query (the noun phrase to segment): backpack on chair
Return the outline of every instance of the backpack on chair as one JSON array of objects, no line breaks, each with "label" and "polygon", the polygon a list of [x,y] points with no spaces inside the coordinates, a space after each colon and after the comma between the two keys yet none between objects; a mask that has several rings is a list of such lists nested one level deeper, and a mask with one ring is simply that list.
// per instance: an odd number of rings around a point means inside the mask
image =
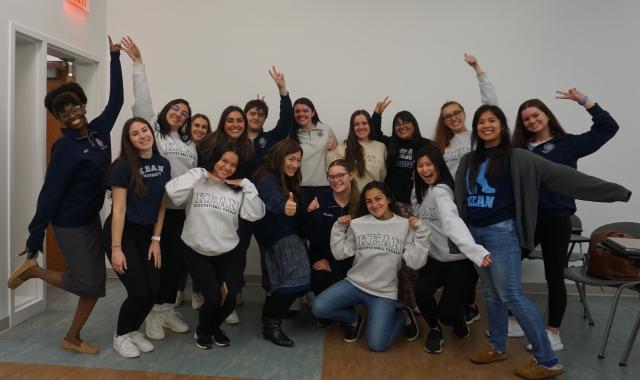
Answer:
[{"label": "backpack on chair", "polygon": [[635,259],[616,254],[601,245],[602,241],[608,237],[636,238],[628,233],[619,232],[612,230],[605,230],[595,234],[592,234],[589,245],[587,265],[587,274],[594,277],[611,280],[640,280],[640,263]]}]

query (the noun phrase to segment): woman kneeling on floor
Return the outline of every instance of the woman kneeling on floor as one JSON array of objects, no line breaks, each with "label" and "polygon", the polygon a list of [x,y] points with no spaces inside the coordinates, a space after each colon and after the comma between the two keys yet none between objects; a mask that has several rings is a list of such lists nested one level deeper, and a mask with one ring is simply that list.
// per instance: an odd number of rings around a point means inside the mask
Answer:
[{"label": "woman kneeling on floor", "polygon": [[424,265],[427,257],[427,230],[418,218],[412,217],[407,220],[397,215],[393,197],[383,183],[374,181],[369,183],[362,191],[360,203],[364,216],[352,220],[348,215],[340,217],[334,225],[331,236],[331,250],[336,259],[341,260],[354,257],[353,266],[348,272],[346,278],[333,285],[319,295],[314,302],[313,313],[318,319],[335,320],[348,327],[344,339],[347,343],[357,341],[364,322],[363,316],[353,309],[353,305],[364,304],[368,314],[366,334],[368,347],[373,351],[382,352],[389,348],[404,325],[408,340],[415,340],[418,336],[418,327],[413,313],[410,307],[397,309],[398,273],[403,259],[411,269],[418,269]]}]

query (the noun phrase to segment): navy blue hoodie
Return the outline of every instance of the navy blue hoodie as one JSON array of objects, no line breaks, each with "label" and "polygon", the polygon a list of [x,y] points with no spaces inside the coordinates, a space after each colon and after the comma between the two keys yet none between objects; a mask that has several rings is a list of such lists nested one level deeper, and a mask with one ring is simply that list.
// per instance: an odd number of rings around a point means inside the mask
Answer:
[{"label": "navy blue hoodie", "polygon": [[62,128],[63,135],[53,144],[51,151],[51,158],[47,168],[43,186],[39,195],[35,214],[28,228],[30,234],[25,247],[32,250],[41,252],[46,228],[50,221],[54,226],[70,228],[87,225],[97,218],[104,200],[103,178],[111,162],[111,144],[110,133],[122,107],[124,98],[121,66],[118,52],[112,52],[110,67],[111,75],[109,100],[103,112],[88,124],[88,136],[83,136],[76,131],[69,128]]},{"label": "navy blue hoodie", "polygon": [[[553,138],[531,149],[532,152],[554,162],[566,165],[576,169],[578,159],[593,153],[601,147],[617,133],[619,126],[609,113],[596,104],[587,110],[592,116],[593,124],[589,131],[579,135],[567,134]],[[576,210],[575,200],[543,188],[540,191],[538,215],[540,219],[569,216],[574,214]]]}]

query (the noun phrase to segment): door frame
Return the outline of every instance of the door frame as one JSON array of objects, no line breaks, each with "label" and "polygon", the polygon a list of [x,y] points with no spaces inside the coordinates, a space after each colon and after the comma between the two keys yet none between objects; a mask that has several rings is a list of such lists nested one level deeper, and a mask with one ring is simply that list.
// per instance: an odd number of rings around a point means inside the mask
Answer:
[{"label": "door frame", "polygon": [[[17,215],[21,220],[32,216],[36,207],[37,197],[44,180],[46,156],[50,153],[46,151],[46,112],[42,102],[46,94],[47,74],[47,53],[52,50],[73,57],[76,61],[76,82],[80,83],[91,101],[87,106],[88,114],[97,114],[97,104],[104,104],[105,94],[99,92],[104,76],[100,74],[106,57],[100,57],[53,37],[30,28],[14,21],[10,21],[10,37],[8,53],[9,59],[9,71],[7,121],[7,135],[8,147],[6,161],[9,176],[6,186],[8,197],[8,208],[7,239],[5,243],[6,261],[7,277],[23,258],[14,255],[23,249],[28,225],[12,225]],[[31,162],[30,181],[36,185],[26,189],[17,189],[16,156],[16,148],[14,144],[16,137],[16,62],[18,58],[16,52],[16,44],[26,42],[33,43],[36,50],[34,58],[36,61],[33,94],[28,96],[36,101],[33,107],[36,126],[33,138],[33,149],[30,153]],[[21,289],[11,290],[6,287],[9,313],[9,328],[14,326],[46,310],[46,287],[43,281],[34,279],[32,287],[27,290],[28,294],[15,295]],[[31,208],[25,210],[14,205],[16,190],[28,195]],[[41,265],[46,261],[41,256],[39,260]]]}]

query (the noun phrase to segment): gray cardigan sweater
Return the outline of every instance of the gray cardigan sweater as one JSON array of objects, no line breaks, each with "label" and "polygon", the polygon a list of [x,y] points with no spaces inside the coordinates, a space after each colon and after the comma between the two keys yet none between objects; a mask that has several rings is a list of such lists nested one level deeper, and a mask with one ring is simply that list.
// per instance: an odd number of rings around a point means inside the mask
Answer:
[{"label": "gray cardigan sweater", "polygon": [[[510,159],[510,164],[513,185],[516,219],[521,248],[530,251],[534,249],[534,236],[537,218],[538,200],[540,187],[543,186],[549,190],[570,197],[583,200],[602,202],[629,201],[632,192],[620,185],[602,180],[582,173],[570,167],[552,162],[520,148],[513,148]],[[461,216],[466,222],[466,184],[467,172],[471,159],[472,152],[464,156],[456,173],[455,186],[455,199]]]}]

